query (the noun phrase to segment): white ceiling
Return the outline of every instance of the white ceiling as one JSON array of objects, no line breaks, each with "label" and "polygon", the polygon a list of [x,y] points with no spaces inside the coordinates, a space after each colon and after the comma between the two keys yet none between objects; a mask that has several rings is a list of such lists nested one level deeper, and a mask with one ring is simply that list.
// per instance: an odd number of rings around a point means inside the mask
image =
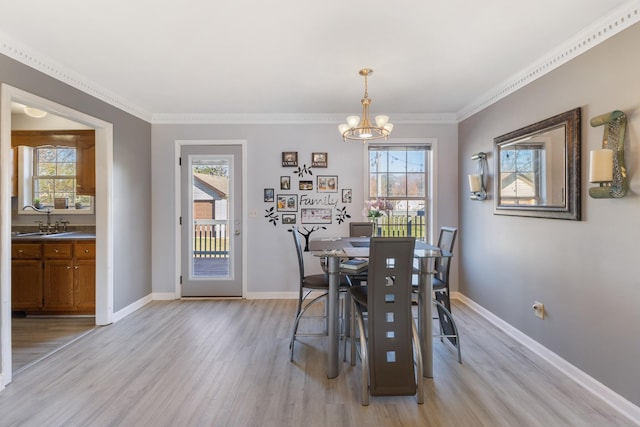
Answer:
[{"label": "white ceiling", "polygon": [[221,1],[211,0],[115,0],[91,3],[84,0],[41,1],[31,0],[0,0],[0,52],[16,59],[150,121],[201,114],[231,118],[252,115],[275,118],[284,116],[309,115],[331,118],[359,112],[364,80],[358,74],[359,68],[370,67],[375,70],[368,82],[372,113],[409,118],[429,117],[460,120],[638,21],[638,0],[548,0],[524,1],[504,0],[396,1],[370,0],[277,0],[269,2],[246,0]]}]

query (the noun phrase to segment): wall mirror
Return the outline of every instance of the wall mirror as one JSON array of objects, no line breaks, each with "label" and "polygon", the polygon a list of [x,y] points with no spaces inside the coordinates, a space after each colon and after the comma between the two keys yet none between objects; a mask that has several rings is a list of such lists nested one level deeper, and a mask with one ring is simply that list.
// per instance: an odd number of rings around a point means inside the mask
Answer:
[{"label": "wall mirror", "polygon": [[495,138],[495,168],[496,172],[495,187],[495,214],[575,220],[580,220],[580,128],[581,109],[577,108]]}]

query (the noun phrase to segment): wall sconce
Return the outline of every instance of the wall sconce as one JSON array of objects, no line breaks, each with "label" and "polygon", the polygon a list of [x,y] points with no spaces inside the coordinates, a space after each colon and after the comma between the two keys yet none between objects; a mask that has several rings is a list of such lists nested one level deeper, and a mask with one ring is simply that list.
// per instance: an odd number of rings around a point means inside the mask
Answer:
[{"label": "wall sconce", "polygon": [[593,118],[590,122],[592,127],[604,126],[602,149],[590,151],[590,166],[589,181],[593,183],[599,183],[598,187],[589,188],[589,195],[593,198],[619,198],[625,196],[628,186],[626,171],[624,164],[624,141],[626,130],[626,116],[622,111],[616,110]]},{"label": "wall sconce", "polygon": [[470,199],[475,200],[485,200],[487,197],[487,195],[484,177],[487,163],[486,158],[486,153],[480,152],[471,156],[471,160],[477,160],[477,174],[469,174],[468,178],[470,191],[471,192]]}]

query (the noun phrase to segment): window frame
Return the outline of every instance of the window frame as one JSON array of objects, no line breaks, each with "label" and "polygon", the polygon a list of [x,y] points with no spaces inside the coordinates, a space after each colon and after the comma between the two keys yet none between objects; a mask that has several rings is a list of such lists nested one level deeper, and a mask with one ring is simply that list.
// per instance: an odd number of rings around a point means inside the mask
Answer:
[{"label": "window frame", "polygon": [[[23,206],[33,205],[34,189],[35,150],[40,147],[24,146],[17,146],[18,166],[17,174],[18,184],[18,204],[17,215],[42,215],[42,213],[35,211],[22,209]],[[57,209],[52,206],[48,206],[44,209],[50,210],[52,214],[77,215],[95,215],[95,196],[90,196],[92,201],[91,206],[81,209],[76,209],[73,203],[66,209]],[[41,147],[53,147],[50,145],[44,145]]]},{"label": "window frame", "polygon": [[[423,149],[425,153],[424,164],[424,197],[384,197],[385,200],[395,201],[400,200],[416,201],[421,202],[422,209],[416,210],[416,215],[419,210],[423,212],[425,232],[425,240],[430,241],[433,231],[433,222],[434,218],[433,205],[434,188],[433,183],[436,171],[434,162],[436,146],[436,140],[432,138],[418,141],[413,140],[409,141],[404,141],[396,140],[392,143],[388,142],[368,142],[364,150],[363,187],[364,200],[365,202],[377,199],[371,196],[370,179],[370,153],[372,147],[377,150],[386,149],[389,151],[406,148],[412,148]],[[404,212],[411,212],[407,203],[407,208]],[[405,177],[408,172],[404,171]]]}]

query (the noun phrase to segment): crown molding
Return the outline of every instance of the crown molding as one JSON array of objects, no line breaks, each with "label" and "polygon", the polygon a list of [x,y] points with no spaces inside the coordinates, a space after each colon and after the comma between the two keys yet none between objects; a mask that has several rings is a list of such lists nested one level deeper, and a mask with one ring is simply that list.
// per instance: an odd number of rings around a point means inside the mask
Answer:
[{"label": "crown molding", "polygon": [[[343,122],[349,114],[226,114],[216,114],[196,113],[178,114],[162,113],[152,115],[152,124],[222,124],[245,125],[274,124],[338,124]],[[394,114],[391,121],[395,123],[412,124],[457,124],[457,118],[455,113],[444,114]]]},{"label": "crown molding", "polygon": [[640,21],[640,0],[633,0],[628,2],[589,26],[548,54],[544,56],[510,78],[486,92],[481,96],[461,109],[456,116],[459,122],[479,112],[548,73]]},{"label": "crown molding", "polygon": [[104,88],[72,70],[62,65],[40,52],[21,44],[0,31],[0,53],[45,74],[71,86],[104,102],[130,114],[148,122],[151,120],[151,113],[127,101],[108,89]]},{"label": "crown molding", "polygon": [[[58,63],[40,52],[31,49],[0,32],[0,53],[67,84],[104,102],[143,120],[155,124],[337,124],[343,122],[347,114],[224,114],[188,113],[184,114],[152,113],[134,104]],[[397,114],[393,116],[393,123],[416,124],[455,124],[481,111],[532,82],[640,21],[640,0],[631,0],[590,25],[557,48],[503,82],[489,90],[456,113],[428,114]]]}]

